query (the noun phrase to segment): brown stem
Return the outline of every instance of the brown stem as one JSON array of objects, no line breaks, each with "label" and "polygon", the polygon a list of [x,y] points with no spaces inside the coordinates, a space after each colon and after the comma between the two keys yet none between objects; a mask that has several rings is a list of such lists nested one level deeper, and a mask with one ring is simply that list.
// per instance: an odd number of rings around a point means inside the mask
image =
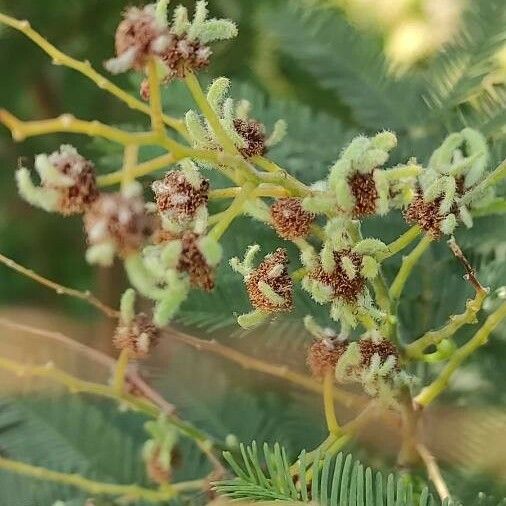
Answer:
[{"label": "brown stem", "polygon": [[419,454],[424,463],[427,470],[428,475],[430,479],[433,483],[436,489],[441,500],[442,501],[450,497],[450,494],[447,486],[443,478],[437,462],[435,458],[426,447],[426,446],[420,443],[416,447]]},{"label": "brown stem", "polygon": [[466,272],[465,279],[470,282],[475,289],[478,293],[489,291],[484,287],[483,287],[477,278],[475,271],[457,243],[453,235],[448,241],[448,245],[455,256],[462,264]]}]

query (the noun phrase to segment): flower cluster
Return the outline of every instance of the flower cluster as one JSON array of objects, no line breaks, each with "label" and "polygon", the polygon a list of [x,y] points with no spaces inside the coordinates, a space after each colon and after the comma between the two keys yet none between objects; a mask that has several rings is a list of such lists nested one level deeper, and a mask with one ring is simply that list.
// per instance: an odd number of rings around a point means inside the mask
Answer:
[{"label": "flower cluster", "polygon": [[302,260],[308,271],[302,281],[303,288],[310,293],[313,299],[320,304],[331,303],[330,314],[332,318],[346,326],[355,327],[362,315],[367,314],[376,319],[381,319],[384,315],[375,308],[367,287],[367,281],[375,278],[378,274],[379,266],[377,255],[385,251],[386,247],[382,242],[376,239],[364,239],[354,243],[350,234],[350,225],[346,220],[335,218],[327,223],[325,230],[326,239],[318,255],[310,245],[302,255]]},{"label": "flower cluster", "polygon": [[35,167],[41,182],[41,186],[35,186],[32,181],[29,170],[21,166],[16,173],[16,177],[19,191],[22,197],[31,204],[50,212],[57,212],[63,215],[79,214],[85,212],[97,199],[99,194],[96,182],[95,169],[93,163],[82,157],[71,145],[62,145],[59,149],[49,155],[43,154],[37,155],[35,159]]},{"label": "flower cluster", "polygon": [[190,22],[187,9],[180,5],[175,8],[172,20],[168,23],[167,12],[168,0],[161,0],[156,4],[149,4],[142,8],[131,7],[125,11],[123,20],[118,26],[115,39],[116,57],[106,62],[105,66],[111,73],[121,73],[130,69],[143,70],[150,58],[154,58],[164,80],[169,81],[175,78],[184,78],[191,72],[207,67],[212,52],[209,44],[215,41],[233,38],[238,34],[235,24],[225,19],[208,19],[207,1],[203,0],[197,2],[193,19]]},{"label": "flower cluster", "polygon": [[172,468],[176,451],[176,444],[178,440],[178,435],[176,429],[162,416],[154,421],[145,422],[145,428],[151,437],[145,442],[142,450],[142,454],[148,476],[153,482],[162,485],[167,484],[172,479]]},{"label": "flower cluster", "polygon": [[[249,117],[251,105],[248,101],[244,100],[235,103],[233,99],[226,97],[231,83],[228,79],[222,77],[215,80],[208,89],[207,99],[212,109],[219,119],[221,125],[243,157],[247,159],[252,157],[264,155],[268,149],[281,141],[286,132],[286,125],[283,120],[279,120],[275,123],[272,134],[267,137],[264,125],[258,121]],[[185,116],[187,129],[196,148],[218,149],[220,145],[215,133],[207,121],[203,121],[196,112],[189,110]]]},{"label": "flower cluster", "polygon": [[255,309],[250,313],[239,316],[238,323],[245,328],[250,328],[264,321],[270,314],[289,311],[293,308],[293,282],[287,270],[288,258],[286,250],[279,248],[274,252],[266,256],[262,262],[254,269],[253,264],[254,258],[260,248],[257,244],[249,248],[242,262],[237,258],[230,259],[230,263],[233,269],[243,275],[250,301]]},{"label": "flower cluster", "polygon": [[417,224],[426,232],[436,239],[443,234],[451,234],[460,220],[468,227],[472,227],[473,222],[469,208],[485,204],[493,195],[493,189],[488,189],[483,192],[478,187],[485,173],[489,157],[487,144],[485,138],[478,132],[469,128],[465,128],[460,132],[449,135],[431,157],[427,167],[421,174],[418,179],[415,197],[405,211],[404,215],[407,222]]},{"label": "flower cluster", "polygon": [[382,215],[387,213],[391,206],[398,205],[410,198],[411,194],[409,190],[412,177],[404,175],[403,171],[398,168],[387,170],[380,168],[388,161],[389,153],[397,144],[396,136],[392,132],[384,131],[371,138],[360,136],[356,137],[343,151],[342,155],[331,168],[327,180],[323,181],[315,194],[304,199],[303,206],[309,211],[317,213],[339,213],[357,219],[376,214]]},{"label": "flower cluster", "polygon": [[122,295],[121,304],[120,319],[113,338],[113,342],[116,348],[120,350],[127,350],[131,358],[145,358],[157,343],[159,339],[159,330],[152,322],[151,318],[144,313],[135,313],[135,290],[129,289]]},{"label": "flower cluster", "polygon": [[182,170],[175,170],[167,173],[163,179],[155,181],[152,185],[157,209],[162,220],[164,229],[176,232],[192,227],[197,232],[202,232],[207,227],[207,210],[209,181],[201,177],[200,173],[195,165],[190,160],[183,160],[180,164]]},{"label": "flower cluster", "polygon": [[108,266],[112,264],[115,254],[124,259],[134,254],[142,247],[153,232],[154,223],[152,218],[145,212],[145,204],[142,194],[142,187],[139,183],[133,182],[124,187],[120,192],[101,193],[99,197],[90,207],[84,215],[84,224],[88,242],[88,249],[86,253],[86,258],[89,263]]},{"label": "flower cluster", "polygon": [[367,394],[374,397],[379,397],[386,401],[391,402],[394,390],[401,384],[405,384],[408,379],[405,373],[401,371],[399,353],[395,345],[376,331],[365,334],[357,341],[348,341],[346,334],[336,335],[331,329],[323,329],[316,324],[310,316],[305,318],[306,329],[315,337],[308,350],[307,363],[313,375],[321,380],[326,374],[331,374],[339,384],[356,383],[361,384]]}]

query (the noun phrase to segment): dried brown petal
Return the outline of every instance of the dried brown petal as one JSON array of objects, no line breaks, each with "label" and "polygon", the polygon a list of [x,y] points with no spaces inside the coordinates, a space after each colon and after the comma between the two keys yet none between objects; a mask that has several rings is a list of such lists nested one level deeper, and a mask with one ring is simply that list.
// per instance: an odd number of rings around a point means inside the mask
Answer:
[{"label": "dried brown petal", "polygon": [[[252,304],[255,308],[265,312],[290,311],[293,305],[293,283],[292,279],[288,273],[287,267],[288,259],[286,250],[278,248],[275,252],[267,256],[262,263],[245,278],[245,282],[249,297]],[[284,299],[283,305],[278,304],[266,297],[259,287],[259,282],[265,282],[276,294]]]},{"label": "dried brown petal", "polygon": [[311,213],[304,210],[302,206],[301,199],[292,197],[278,199],[270,208],[272,223],[277,233],[283,238],[289,240],[293,240],[307,235],[314,220],[315,216]]},{"label": "dried brown petal", "polygon": [[156,448],[153,453],[150,457],[146,462],[146,469],[148,477],[155,483],[160,485],[167,484],[171,480],[172,474],[171,469],[166,469],[160,460],[160,449]]},{"label": "dried brown petal", "polygon": [[253,119],[242,119],[236,118],[233,122],[235,130],[245,140],[245,146],[239,149],[242,155],[246,158],[250,158],[256,156],[261,156],[265,154],[266,150],[266,141],[265,130],[263,124]]}]

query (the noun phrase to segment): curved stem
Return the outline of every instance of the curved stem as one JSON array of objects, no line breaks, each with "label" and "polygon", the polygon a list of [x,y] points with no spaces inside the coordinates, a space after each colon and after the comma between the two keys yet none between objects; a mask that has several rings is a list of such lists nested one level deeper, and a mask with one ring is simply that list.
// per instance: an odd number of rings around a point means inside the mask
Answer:
[{"label": "curved stem", "polygon": [[[131,108],[149,115],[151,110],[148,105],[137,99],[117,86],[93,69],[91,65],[88,61],[79,61],[63,53],[50,43],[38,33],[32,29],[29,22],[25,20],[20,20],[0,13],[0,22],[13,28],[21,32],[31,40],[51,57],[54,65],[62,65],[77,71],[91,80],[101,89],[103,89],[119,99]],[[186,129],[183,121],[166,115],[162,115],[163,120],[167,125],[186,137],[187,135]]]},{"label": "curved stem", "polygon": [[139,500],[156,503],[168,501],[181,492],[201,489],[204,483],[203,480],[197,480],[168,485],[157,490],[141,487],[137,485],[125,485],[101,482],[89,479],[78,474],[71,474],[55,471],[6,458],[0,456],[0,469],[37,479],[72,486],[91,494],[96,495],[118,496],[127,499],[128,501]]},{"label": "curved stem", "polygon": [[431,244],[432,240],[428,235],[425,235],[416,247],[406,256],[403,259],[401,267],[390,288],[389,293],[390,297],[394,302],[398,300],[404,288],[406,282],[414,267],[421,257]]},{"label": "curved stem", "polygon": [[113,388],[119,396],[124,391],[126,376],[126,372],[128,367],[129,359],[130,358],[128,349],[123,349],[120,354],[117,360],[114,372],[113,383]]},{"label": "curved stem", "polygon": [[89,291],[81,291],[71,288],[66,287],[46,278],[23,266],[17,263],[13,260],[1,254],[0,255],[0,263],[2,263],[8,267],[48,288],[55,290],[57,294],[61,295],[61,294],[83,300],[96,308],[109,317],[115,319],[119,318],[120,314],[119,312],[102,302]]},{"label": "curved stem", "polygon": [[454,373],[465,360],[476,350],[487,343],[490,334],[506,316],[506,302],[503,302],[487,319],[483,325],[467,343],[454,352],[451,358],[435,380],[429,385],[423,389],[419,395],[415,398],[415,402],[421,406],[427,406],[437,398],[446,388],[450,380]]},{"label": "curved stem", "polygon": [[378,260],[384,260],[396,254],[401,251],[406,247],[414,240],[418,237],[422,230],[418,225],[415,225],[402,234],[398,239],[387,245],[387,250],[385,253],[378,255]]},{"label": "curved stem", "polygon": [[330,434],[336,437],[341,433],[341,429],[339,424],[335,415],[335,411],[333,394],[334,378],[333,371],[328,371],[325,375],[323,381],[323,390],[324,412],[328,430]]}]

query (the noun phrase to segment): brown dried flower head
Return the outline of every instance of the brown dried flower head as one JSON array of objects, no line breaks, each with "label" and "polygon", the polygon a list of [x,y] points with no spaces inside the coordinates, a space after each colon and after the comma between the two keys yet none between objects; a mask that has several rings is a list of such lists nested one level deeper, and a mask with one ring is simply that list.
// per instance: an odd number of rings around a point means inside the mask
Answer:
[{"label": "brown dried flower head", "polygon": [[161,452],[159,448],[155,448],[150,456],[146,461],[146,471],[148,476],[150,480],[159,485],[161,485],[169,483],[172,477],[172,470],[170,466],[169,467],[165,466],[160,457]]},{"label": "brown dried flower head", "polygon": [[355,202],[352,212],[353,218],[361,218],[367,216],[376,214],[377,206],[377,202],[379,195],[374,177],[372,172],[364,173],[356,172],[348,178],[348,183]]},{"label": "brown dried flower head", "polygon": [[325,338],[321,339],[315,339],[309,347],[307,359],[307,363],[314,377],[318,378],[322,378],[328,373],[334,371],[337,363],[347,348],[347,342],[329,338]]},{"label": "brown dried flower head", "polygon": [[151,4],[142,8],[132,7],[126,9],[123,15],[124,18],[118,26],[115,36],[115,46],[117,57],[106,62],[106,66],[108,70],[114,73],[119,73],[132,68],[139,70],[143,70],[149,56],[160,54],[167,47],[170,42],[168,30],[157,21],[155,13],[155,6]]},{"label": "brown dried flower head", "polygon": [[418,193],[411,202],[404,212],[404,217],[407,223],[412,224],[417,224],[434,239],[438,239],[442,235],[441,226],[444,216],[440,214],[440,206],[442,197],[436,199],[431,201],[425,201],[422,195]]},{"label": "brown dried flower head", "polygon": [[384,364],[390,356],[395,358],[395,363],[393,371],[397,372],[400,371],[399,363],[399,353],[397,347],[390,341],[382,337],[376,337],[374,338],[362,338],[359,342],[359,347],[361,358],[360,366],[364,368],[369,368],[373,357],[376,353],[380,358],[380,364]]},{"label": "brown dried flower head", "polygon": [[[340,299],[346,303],[352,303],[356,302],[359,296],[363,292],[365,285],[365,279],[360,273],[362,262],[362,255],[347,249],[333,252],[335,266],[333,271],[327,273],[321,264],[308,274],[308,277],[318,281],[331,289],[333,297]],[[353,265],[356,273],[351,277],[344,269],[342,260],[346,257],[349,259]]]},{"label": "brown dried flower head", "polygon": [[97,186],[94,166],[92,162],[83,158],[72,146],[64,145],[47,157],[49,164],[53,167],[67,180],[65,184],[56,184],[48,180],[41,181],[45,187],[57,190],[60,196],[58,203],[58,211],[64,215],[70,215],[84,212],[98,197],[99,193]]},{"label": "brown dried flower head", "polygon": [[150,318],[145,313],[139,313],[129,322],[120,322],[114,334],[113,341],[116,348],[120,350],[128,350],[130,354],[133,358],[143,358],[147,356],[150,351],[157,343],[159,339],[159,329],[155,326]]},{"label": "brown dried flower head", "polygon": [[184,224],[194,219],[199,208],[207,206],[209,186],[209,181],[199,177],[197,182],[190,181],[184,171],[176,170],[167,173],[163,180],[155,181],[152,186],[158,210],[162,215],[166,215],[171,219],[180,224]]},{"label": "brown dried flower head", "polygon": [[214,268],[207,263],[206,259],[198,246],[197,242],[201,235],[186,230],[181,237],[182,249],[177,267],[177,271],[187,273],[189,277],[191,285],[206,291],[211,291],[214,287]]},{"label": "brown dried flower head", "polygon": [[245,145],[238,149],[245,158],[250,158],[256,156],[263,156],[267,150],[265,128],[263,124],[257,120],[246,118],[237,118],[233,120],[234,127],[236,131],[245,142]]},{"label": "brown dried flower head", "polygon": [[293,282],[287,270],[288,259],[286,250],[278,248],[275,252],[265,257],[264,261],[255,269],[248,274],[245,278],[245,282],[250,300],[255,309],[265,312],[291,311],[293,304]]},{"label": "brown dried flower head", "polygon": [[200,70],[208,66],[212,52],[210,48],[197,39],[190,40],[186,34],[181,35],[177,35],[170,33],[170,41],[165,50],[160,53],[160,57],[167,69],[167,74],[166,79],[171,80],[176,78],[183,79],[191,72]]},{"label": "brown dried flower head", "polygon": [[303,209],[301,199],[294,197],[280,198],[272,205],[270,210],[272,223],[274,228],[280,237],[289,240],[293,240],[307,235],[314,220],[315,214],[308,212]]},{"label": "brown dried flower head", "polygon": [[121,257],[125,257],[134,252],[138,251],[152,232],[153,224],[153,219],[145,212],[144,201],[140,194],[129,195],[119,192],[115,193],[102,193],[84,215],[84,223],[89,245],[112,244],[115,250]]}]

